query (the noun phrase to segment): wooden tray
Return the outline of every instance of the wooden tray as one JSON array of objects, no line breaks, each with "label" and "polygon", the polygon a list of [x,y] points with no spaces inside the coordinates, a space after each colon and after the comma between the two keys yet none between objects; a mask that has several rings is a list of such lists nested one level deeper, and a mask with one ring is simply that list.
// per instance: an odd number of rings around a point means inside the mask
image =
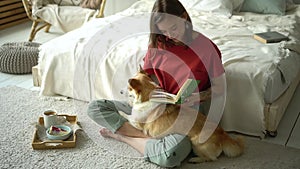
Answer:
[{"label": "wooden tray", "polygon": [[[76,135],[74,131],[73,132],[73,133],[68,140],[51,140],[41,141],[38,136],[38,128],[35,128],[34,134],[32,142],[32,148],[35,149],[51,149],[68,148],[72,148],[76,146]],[[57,115],[59,116],[65,116],[67,121],[72,124],[76,124],[77,122],[77,116],[75,115],[64,115]],[[41,115],[41,117],[39,117],[38,122],[40,125],[44,125],[44,119]]]}]

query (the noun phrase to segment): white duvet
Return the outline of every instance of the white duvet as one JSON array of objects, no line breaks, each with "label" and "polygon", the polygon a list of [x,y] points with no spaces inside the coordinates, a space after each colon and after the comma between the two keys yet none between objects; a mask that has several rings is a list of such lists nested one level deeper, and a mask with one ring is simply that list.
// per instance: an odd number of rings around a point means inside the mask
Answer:
[{"label": "white duvet", "polygon": [[[210,13],[198,12],[190,9],[189,12],[196,30],[211,38],[221,50],[227,79],[227,96],[224,114],[222,120],[222,127],[226,130],[235,131],[256,136],[261,136],[264,129],[264,92],[268,75],[277,69],[280,60],[292,55],[290,67],[283,72],[291,77],[295,76],[299,70],[300,60],[300,35],[299,17],[299,13],[293,12],[284,16],[270,15],[262,15],[250,13],[245,13],[234,15],[230,18],[216,17]],[[150,11],[152,4],[137,3],[130,8],[115,15],[104,18],[92,20],[79,29],[75,30],[44,44],[40,48],[39,68],[42,78],[41,95],[62,95],[86,101],[102,98],[113,99],[127,99],[119,91],[126,89],[127,81],[138,69],[139,64],[143,64],[142,60],[147,49],[148,39],[148,24],[143,24],[145,20],[144,12]],[[290,41],[264,45],[252,38],[253,33],[262,32],[268,30],[275,30],[289,36]],[[127,29],[123,23],[131,23],[136,26],[132,29]],[[292,81],[293,77],[287,80]]]}]

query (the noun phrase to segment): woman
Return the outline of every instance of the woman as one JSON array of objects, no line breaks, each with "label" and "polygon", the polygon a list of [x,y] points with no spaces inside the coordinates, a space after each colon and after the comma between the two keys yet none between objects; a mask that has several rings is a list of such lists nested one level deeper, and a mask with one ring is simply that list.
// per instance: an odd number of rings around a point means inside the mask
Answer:
[{"label": "woman", "polygon": [[[191,20],[186,10],[178,0],[157,0],[153,6],[150,24],[151,31],[149,49],[144,59],[144,68],[151,76],[163,89],[171,93],[176,93],[184,81],[188,78],[193,78],[202,80],[198,87],[199,91],[210,89],[211,83],[214,85],[214,80],[210,80],[209,76],[214,77],[210,79],[218,79],[224,72],[220,59],[221,55],[217,47],[208,39],[200,33],[193,31]],[[126,143],[133,147],[143,155],[145,159],[158,165],[165,167],[170,167],[179,166],[191,151],[191,144],[189,139],[185,136],[177,134],[171,134],[160,139],[154,139],[145,135],[139,130],[131,126],[127,120],[119,115],[118,111],[122,111],[128,114],[131,114],[131,107],[126,103],[117,101],[105,100],[97,100],[89,103],[88,114],[97,124],[105,127],[100,130],[100,134],[105,137],[110,137]],[[199,93],[189,97],[187,102],[184,104],[189,106],[200,103]]]}]

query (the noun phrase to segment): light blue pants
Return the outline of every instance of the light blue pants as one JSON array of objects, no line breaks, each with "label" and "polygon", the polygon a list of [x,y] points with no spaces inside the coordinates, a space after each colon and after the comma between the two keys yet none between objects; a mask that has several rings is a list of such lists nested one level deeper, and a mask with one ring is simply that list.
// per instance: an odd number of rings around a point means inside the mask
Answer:
[{"label": "light blue pants", "polygon": [[[145,149],[145,153],[144,155],[145,159],[158,165],[164,167],[172,167],[179,166],[181,163],[188,155],[191,151],[191,143],[189,139],[185,136],[177,134],[172,134],[160,139],[149,139],[146,144]],[[113,132],[116,132],[127,120],[118,113],[118,111],[122,111],[127,114],[130,114],[132,108],[125,102],[106,100],[98,100],[92,101],[89,105],[87,112],[90,118],[98,124],[108,129]]]}]

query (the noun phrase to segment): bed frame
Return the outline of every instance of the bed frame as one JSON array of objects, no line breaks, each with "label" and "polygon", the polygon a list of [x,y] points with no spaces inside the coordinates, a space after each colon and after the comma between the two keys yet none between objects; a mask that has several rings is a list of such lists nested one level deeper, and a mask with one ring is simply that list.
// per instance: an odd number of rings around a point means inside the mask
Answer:
[{"label": "bed frame", "polygon": [[265,122],[266,132],[267,135],[272,137],[276,137],[277,135],[277,130],[279,123],[283,116],[293,96],[296,89],[299,84],[300,80],[300,72],[298,72],[298,74],[294,80],[283,94],[276,100],[274,102],[269,104],[265,104],[264,109]]},{"label": "bed frame", "polygon": [[[277,136],[277,129],[280,122],[285,112],[288,105],[291,100],[296,89],[299,84],[300,80],[300,71],[294,80],[283,94],[276,100],[273,103],[265,104],[264,108],[265,124],[266,132],[265,130],[264,136],[268,136],[275,137]],[[41,86],[41,77],[39,73],[38,65],[32,68],[33,84],[34,86],[39,87]]]}]

